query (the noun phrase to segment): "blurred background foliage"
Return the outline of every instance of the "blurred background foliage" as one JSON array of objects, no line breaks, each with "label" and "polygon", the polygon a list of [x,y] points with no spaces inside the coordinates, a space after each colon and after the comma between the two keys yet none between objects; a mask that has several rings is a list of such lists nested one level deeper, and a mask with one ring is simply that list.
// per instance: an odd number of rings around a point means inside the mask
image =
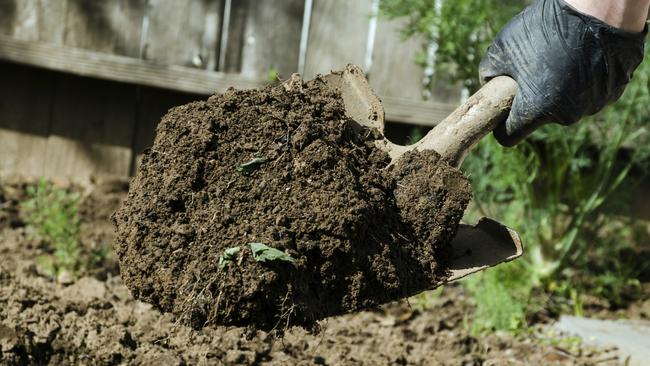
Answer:
[{"label": "blurred background foliage", "polygon": [[[437,0],[380,0],[380,14],[390,19],[407,18],[406,23],[401,32],[404,38],[416,37],[422,41],[423,47],[416,59],[419,65],[425,68],[432,67],[436,74],[443,75],[453,81],[461,82],[471,92],[476,91],[480,86],[478,78],[478,62],[495,35],[505,23],[521,10],[528,1],[520,0],[455,0],[451,1]],[[431,87],[430,83],[424,87]],[[435,50],[435,55],[430,54]]]},{"label": "blurred background foliage", "polygon": [[[463,170],[470,179],[474,190],[473,204],[466,216],[472,222],[482,215],[496,218],[514,228],[521,234],[526,251],[523,259],[487,271],[464,282],[465,287],[473,296],[477,305],[472,324],[476,330],[520,330],[527,325],[526,319],[541,316],[556,316],[561,313],[583,314],[584,298],[596,297],[609,308],[622,307],[643,294],[638,276],[649,271],[648,265],[636,254],[641,244],[648,243],[647,230],[630,215],[631,191],[647,173],[650,160],[650,68],[649,45],[646,49],[646,57],[621,99],[598,114],[569,127],[548,124],[515,148],[502,148],[491,135],[484,139],[464,162]],[[499,29],[530,2],[519,0],[453,0],[381,0],[380,11],[385,18],[408,18],[403,36],[423,39],[422,53],[418,58],[420,64],[461,83],[471,93],[479,88],[478,63]],[[435,58],[430,57],[432,43],[437,45]]]}]

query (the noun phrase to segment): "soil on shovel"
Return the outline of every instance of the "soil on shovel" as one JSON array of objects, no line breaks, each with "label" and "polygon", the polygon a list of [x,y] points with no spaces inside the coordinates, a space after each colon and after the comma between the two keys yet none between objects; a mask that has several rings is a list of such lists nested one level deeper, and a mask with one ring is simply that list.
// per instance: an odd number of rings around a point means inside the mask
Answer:
[{"label": "soil on shovel", "polygon": [[163,311],[173,313],[179,321],[197,328],[213,324],[245,325],[261,329],[282,329],[289,325],[312,327],[321,318],[369,308],[434,287],[446,279],[449,245],[472,193],[468,182],[459,170],[450,167],[434,152],[406,154],[397,164],[389,167],[390,157],[373,144],[381,136],[377,130],[362,128],[345,116],[344,104],[339,94],[324,88],[324,83],[317,79],[290,91],[279,85],[258,90],[232,91],[172,109],[160,122],[153,147],[146,151],[123,206],[112,216],[117,229],[116,249],[122,278],[136,298],[150,303]]}]

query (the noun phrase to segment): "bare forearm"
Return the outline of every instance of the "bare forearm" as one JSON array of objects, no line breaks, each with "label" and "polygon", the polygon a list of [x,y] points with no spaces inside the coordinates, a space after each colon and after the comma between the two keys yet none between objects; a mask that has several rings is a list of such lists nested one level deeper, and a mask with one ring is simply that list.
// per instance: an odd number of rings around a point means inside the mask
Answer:
[{"label": "bare forearm", "polygon": [[612,26],[631,32],[641,32],[644,28],[650,6],[650,0],[564,0],[569,4],[581,12],[588,14],[597,18]]}]

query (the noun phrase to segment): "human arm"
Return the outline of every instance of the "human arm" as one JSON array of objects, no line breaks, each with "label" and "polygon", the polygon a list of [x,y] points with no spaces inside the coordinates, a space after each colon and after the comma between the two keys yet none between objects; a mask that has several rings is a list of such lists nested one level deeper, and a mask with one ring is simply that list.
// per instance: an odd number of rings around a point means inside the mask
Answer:
[{"label": "human arm", "polygon": [[630,32],[642,32],[644,28],[650,6],[650,0],[566,0],[566,2],[580,12],[590,15],[614,27]]},{"label": "human arm", "polygon": [[514,146],[544,124],[553,123],[568,125],[576,122],[585,116],[597,113],[606,105],[618,99],[632,76],[633,72],[643,59],[645,32],[644,27],[650,0],[538,0],[510,21],[498,35],[480,65],[481,79],[488,80],[499,75],[509,75],[519,83],[519,91],[516,96],[508,119],[495,129],[495,137],[503,146]]}]

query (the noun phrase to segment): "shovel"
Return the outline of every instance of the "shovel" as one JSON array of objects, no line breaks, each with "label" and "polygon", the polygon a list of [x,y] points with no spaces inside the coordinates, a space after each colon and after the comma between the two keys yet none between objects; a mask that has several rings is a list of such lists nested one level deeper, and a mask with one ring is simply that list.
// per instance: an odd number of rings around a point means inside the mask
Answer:
[{"label": "shovel", "polygon": [[[324,264],[305,256],[297,271],[284,262],[296,260],[279,250],[267,247],[272,263],[259,265],[253,249],[243,251],[235,263],[235,256],[226,249],[217,259],[211,241],[187,242],[194,223],[185,225],[175,214],[173,228],[161,230],[158,216],[149,214],[159,208],[166,214],[173,209],[170,198],[149,194],[150,187],[161,187],[173,184],[194,184],[192,179],[176,180],[182,173],[164,173],[165,177],[150,178],[145,174],[158,173],[163,164],[155,163],[159,152],[150,155],[152,165],[138,173],[123,207],[113,216],[118,230],[117,251],[124,281],[137,298],[152,303],[163,311],[175,313],[179,320],[198,328],[208,324],[252,326],[259,329],[275,329],[279,324],[313,326],[319,319],[369,308],[434,288],[492,266],[515,259],[522,254],[522,245],[516,232],[491,219],[483,218],[475,225],[457,225],[468,198],[469,188],[459,172],[443,165],[459,166],[470,148],[503,121],[509,110],[518,85],[511,78],[495,78],[416,144],[408,146],[396,145],[384,138],[378,139],[384,129],[384,112],[381,102],[371,89],[361,69],[352,65],[343,70],[304,83],[298,74],[283,83],[285,89],[300,91],[306,84],[315,96],[329,90],[340,94],[342,99],[334,98],[336,93],[326,93],[328,100],[343,101],[345,113],[354,123],[345,123],[346,140],[350,138],[348,126],[358,127],[358,132],[374,127],[380,133],[372,133],[372,141],[390,156],[392,165],[410,151],[435,150],[440,156],[427,154],[435,159],[434,170],[426,171],[421,186],[411,186],[414,198],[426,203],[423,213],[415,212],[414,217],[425,219],[421,227],[400,221],[412,202],[410,194],[405,195],[405,201],[398,207],[399,186],[383,197],[396,202],[384,212],[379,206],[378,214],[387,216],[386,221],[377,221],[351,231],[352,235],[343,239],[354,248],[324,255]],[[418,242],[390,237],[377,245],[369,232],[389,220],[399,224],[399,229],[427,231],[433,221],[431,238]],[[446,171],[463,183],[461,200],[446,217],[443,206],[453,198],[455,186],[443,179],[430,185],[428,179],[445,178]],[[176,141],[171,132],[155,141],[173,153],[172,159],[193,159],[195,155],[180,156],[186,151],[167,141]],[[177,119],[185,116],[186,109],[179,109],[167,117],[159,131],[175,127]],[[413,166],[398,164],[386,171],[389,179],[409,180],[410,172],[398,177],[396,173]],[[429,256],[444,253],[444,269]],[[316,237],[307,249],[314,247],[313,258],[321,255]],[[451,230],[458,228],[449,248]],[[173,248],[171,234],[181,243]],[[188,177],[203,176],[192,169]],[[218,264],[223,261],[233,262],[223,268]],[[148,200],[157,200],[161,204],[148,205]],[[426,196],[429,188],[439,193]],[[198,150],[187,150],[203,152],[203,145],[196,145]],[[338,120],[341,105],[335,105]],[[210,229],[200,224],[196,231]],[[204,139],[195,133],[190,139]],[[401,251],[400,244],[411,245]],[[279,255],[286,256],[276,263]],[[365,209],[360,213],[373,214]],[[342,253],[343,259],[334,257]],[[413,240],[421,240],[413,234]],[[257,114],[270,112],[266,109]]]},{"label": "shovel", "polygon": [[[468,151],[507,117],[518,86],[514,79],[503,76],[491,80],[448,117],[437,125],[420,142],[407,146],[394,144],[385,138],[376,142],[378,147],[390,155],[393,164],[405,153],[412,150],[434,150],[452,166],[459,167]],[[452,242],[452,257],[446,282],[455,281],[466,276],[501,263],[510,261],[522,255],[523,250],[519,235],[513,230],[492,219],[482,217],[476,225],[460,225],[456,235]],[[328,87],[341,93],[348,117],[362,126],[378,129],[383,135],[384,127],[384,111],[380,100],[372,90],[360,68],[354,65],[348,65],[345,70],[319,77]],[[291,88],[302,82],[297,75],[284,83],[286,88]]]}]

